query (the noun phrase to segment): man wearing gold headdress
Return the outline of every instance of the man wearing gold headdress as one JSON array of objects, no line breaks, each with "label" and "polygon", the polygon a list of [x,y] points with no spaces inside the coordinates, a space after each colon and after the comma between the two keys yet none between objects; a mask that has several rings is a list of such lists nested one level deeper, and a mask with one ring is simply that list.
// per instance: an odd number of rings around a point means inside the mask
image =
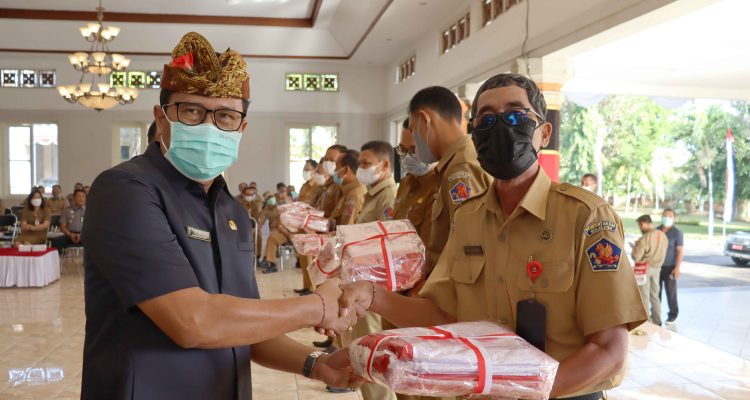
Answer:
[{"label": "man wearing gold headdress", "polygon": [[159,133],[145,154],[102,173],[91,187],[84,230],[86,261],[85,301],[87,321],[83,360],[82,399],[248,399],[252,396],[250,369],[251,360],[271,368],[302,374],[337,386],[358,386],[359,378],[353,377],[345,352],[325,356],[286,337],[285,333],[310,326],[328,329],[329,333],[344,331],[351,323],[347,314],[339,318],[337,282],[322,285],[312,296],[277,300],[260,300],[252,264],[254,247],[248,214],[231,196],[221,173],[236,161],[241,137],[247,125],[246,114],[251,93],[244,59],[232,49],[217,54],[205,38],[196,33],[187,33],[172,52],[172,62],[164,67],[160,105],[153,107]]}]

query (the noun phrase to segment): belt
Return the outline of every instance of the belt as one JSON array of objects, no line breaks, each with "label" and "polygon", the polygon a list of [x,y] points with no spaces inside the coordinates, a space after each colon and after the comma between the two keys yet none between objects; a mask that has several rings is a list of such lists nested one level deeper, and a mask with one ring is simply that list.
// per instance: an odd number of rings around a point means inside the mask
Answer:
[{"label": "belt", "polygon": [[572,397],[560,398],[557,399],[561,400],[600,400],[604,398],[603,392],[602,391],[598,391],[593,393]]}]

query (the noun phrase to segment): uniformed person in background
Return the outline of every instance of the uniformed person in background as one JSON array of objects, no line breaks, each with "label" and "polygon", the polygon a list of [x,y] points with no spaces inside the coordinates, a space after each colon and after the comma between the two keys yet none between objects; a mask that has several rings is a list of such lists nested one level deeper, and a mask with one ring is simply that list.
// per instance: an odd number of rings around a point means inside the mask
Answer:
[{"label": "uniformed person in background", "polygon": [[338,203],[341,196],[341,186],[335,183],[333,177],[336,173],[337,168],[336,165],[337,161],[348,149],[342,145],[336,144],[331,146],[327,149],[320,166],[325,177],[325,183],[318,182],[322,189],[315,208],[323,211],[326,218],[331,218],[332,214]]},{"label": "uniformed person in background", "polygon": [[646,268],[646,276],[645,283],[638,286],[643,303],[647,310],[650,310],[650,321],[655,324],[660,326],[662,322],[661,317],[660,285],[659,280],[662,266],[666,257],[668,245],[668,239],[662,230],[655,229],[653,222],[650,216],[646,214],[639,217],[636,220],[643,235],[633,244],[632,255],[636,267],[642,266]]},{"label": "uniformed person in background", "polygon": [[272,273],[277,272],[276,262],[277,260],[277,253],[279,246],[289,241],[290,233],[281,222],[278,207],[280,203],[281,194],[277,192],[273,195],[269,196],[259,218],[259,225],[262,226],[266,220],[269,221],[270,234],[267,240],[264,259],[261,261],[262,273]]},{"label": "uniformed person in background", "polygon": [[321,285],[315,295],[288,299],[260,300],[251,259],[253,252],[248,215],[230,193],[221,173],[235,163],[245,127],[250,87],[244,58],[232,49],[217,54],[206,40],[197,33],[186,33],[172,53],[172,61],[164,67],[159,104],[152,109],[160,132],[144,154],[99,174],[89,195],[84,231],[86,336],[84,346],[81,399],[251,399],[251,359],[260,365],[319,379],[334,385],[347,386],[359,384],[346,366],[346,352],[324,356],[284,335],[288,332],[315,325],[342,332],[352,319],[340,317],[337,301],[340,293],[335,281]]},{"label": "uniformed person in background", "polygon": [[65,248],[73,246],[82,246],[82,238],[81,233],[83,229],[83,222],[85,217],[86,201],[86,193],[82,190],[76,190],[74,194],[74,202],[71,206],[66,208],[61,216],[59,228],[64,235],[51,240],[53,247],[57,248],[59,253],[62,253]]},{"label": "uniformed person in background", "polygon": [[74,191],[66,196],[66,200],[68,201],[68,204],[72,204],[74,201],[74,196],[75,190],[79,190],[78,189],[82,190],[84,189],[84,185],[82,183],[78,182],[74,184]]},{"label": "uniformed person in background", "polygon": [[357,175],[359,153],[355,150],[347,150],[344,154],[339,157],[336,162],[336,169],[332,177],[335,184],[341,188],[341,194],[339,200],[331,214],[331,218],[333,222],[332,228],[338,225],[347,225],[355,223],[363,205],[364,199],[367,189],[363,184],[358,181]]},{"label": "uniformed person in background", "polygon": [[628,330],[637,327],[647,318],[627,257],[622,252],[624,238],[621,219],[603,199],[578,187],[552,182],[538,163],[538,150],[549,142],[552,126],[545,121],[546,105],[542,93],[533,81],[518,74],[500,74],[489,79],[478,89],[470,123],[480,165],[495,178],[492,185],[483,192],[462,204],[456,211],[454,228],[437,265],[417,298],[401,296],[378,286],[372,299],[372,283],[360,281],[343,286],[342,306],[356,307],[359,316],[372,303],[373,310],[398,326],[429,326],[464,321],[491,320],[507,326],[560,362],[550,397],[603,399],[602,391],[618,385],[624,372],[628,351]]},{"label": "uniformed person in background", "polygon": [[62,213],[69,205],[67,199],[62,196],[62,190],[61,186],[56,184],[52,188],[52,196],[47,199],[47,205],[52,215],[62,215]]},{"label": "uniformed person in background", "polygon": [[241,202],[243,195],[244,189],[249,185],[245,182],[240,182],[238,185],[238,193],[235,197],[237,200]]},{"label": "uniformed person in background", "polygon": [[240,202],[243,207],[250,216],[258,222],[263,206],[263,200],[258,197],[257,193],[257,189],[253,186],[246,186],[243,190]]},{"label": "uniformed person in background", "polygon": [[[393,218],[394,213],[393,208],[397,189],[392,170],[392,162],[393,148],[389,143],[382,141],[371,141],[364,144],[359,155],[356,175],[359,182],[366,186],[367,190],[362,208],[355,223],[363,223],[389,220]],[[353,327],[350,335],[345,333],[341,339],[352,340],[382,330],[383,328],[380,316],[369,312],[360,318]],[[395,394],[390,390],[382,386],[372,383],[364,383],[360,389],[364,400],[395,400]],[[348,346],[351,342],[343,342],[344,346]]]},{"label": "uniformed person in background", "polygon": [[409,106],[409,120],[415,143],[415,158],[426,164],[438,163],[434,168],[440,179],[440,188],[432,206],[430,239],[426,243],[429,265],[434,266],[444,247],[448,237],[455,210],[462,202],[482,192],[490,184],[491,179],[479,166],[475,149],[466,131],[461,125],[463,116],[460,102],[453,92],[443,87],[434,86],[420,90],[411,100]]},{"label": "uniformed person in background", "polygon": [[[305,181],[301,187],[299,193],[299,201],[300,201],[312,206],[316,204],[319,193],[319,187],[315,179],[316,171],[318,164],[315,160],[307,159],[303,168],[303,178]],[[303,287],[300,289],[294,289],[294,292],[301,295],[306,295],[310,293],[314,290],[314,286],[309,275],[307,268],[312,261],[312,256],[299,255],[298,258],[298,264],[302,270],[303,280]]]}]

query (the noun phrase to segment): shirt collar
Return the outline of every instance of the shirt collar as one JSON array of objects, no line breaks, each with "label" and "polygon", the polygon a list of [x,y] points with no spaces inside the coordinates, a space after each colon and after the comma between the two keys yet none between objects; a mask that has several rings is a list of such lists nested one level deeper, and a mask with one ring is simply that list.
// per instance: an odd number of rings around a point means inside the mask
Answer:
[{"label": "shirt collar", "polygon": [[394,185],[395,185],[395,181],[392,175],[391,175],[377,184],[369,188],[368,189],[368,193],[370,196],[374,196],[381,191],[387,187]]},{"label": "shirt collar", "polygon": [[[551,186],[551,182],[548,176],[540,166],[536,176],[531,185],[522,199],[518,206],[524,209],[541,220],[545,220],[546,216],[547,200],[549,192]],[[484,204],[488,211],[492,212],[498,215],[502,214],[500,206],[494,186],[490,185],[488,188],[483,200],[480,204]]]},{"label": "shirt collar", "polygon": [[347,193],[359,187],[360,186],[364,186],[356,179],[346,184],[343,184],[341,187],[343,193]]},{"label": "shirt collar", "polygon": [[467,145],[467,141],[471,139],[468,134],[462,138],[457,140],[450,145],[439,161],[435,168],[440,173],[447,165],[456,153]]}]

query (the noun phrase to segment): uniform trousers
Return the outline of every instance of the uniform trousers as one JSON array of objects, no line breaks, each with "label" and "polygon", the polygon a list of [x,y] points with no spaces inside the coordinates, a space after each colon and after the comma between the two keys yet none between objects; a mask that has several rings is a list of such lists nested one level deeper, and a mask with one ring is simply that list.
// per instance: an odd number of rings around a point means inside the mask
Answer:
[{"label": "uniform trousers", "polygon": [[677,290],[677,280],[671,275],[675,268],[675,265],[669,266],[661,266],[660,281],[660,290],[659,295],[661,299],[662,289],[666,290],[666,295],[669,309],[667,322],[676,320],[678,313]]},{"label": "uniform trousers", "polygon": [[266,246],[265,253],[265,259],[269,262],[276,263],[277,259],[277,253],[278,247],[282,244],[286,243],[288,240],[286,236],[282,232],[277,229],[272,229],[269,236]]},{"label": "uniform trousers", "polygon": [[662,324],[661,318],[660,281],[661,267],[649,266],[647,268],[647,279],[645,284],[638,286],[643,303],[648,313],[650,310],[650,320],[653,324],[660,325]]}]

